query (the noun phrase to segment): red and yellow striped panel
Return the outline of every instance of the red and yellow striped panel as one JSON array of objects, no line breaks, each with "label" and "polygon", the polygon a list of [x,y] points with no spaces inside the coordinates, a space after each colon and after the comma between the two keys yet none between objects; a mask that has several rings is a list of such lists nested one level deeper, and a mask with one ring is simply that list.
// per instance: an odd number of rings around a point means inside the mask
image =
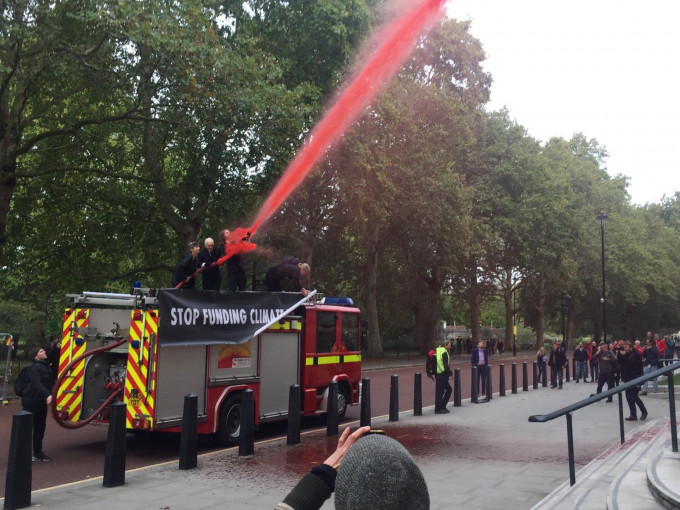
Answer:
[{"label": "red and yellow striped panel", "polygon": [[[155,376],[154,372],[158,357],[157,347],[158,315],[156,310],[138,311],[132,311],[131,316],[127,371],[125,384],[126,428],[133,428],[133,420],[142,419],[148,422],[149,428],[153,428],[155,393]],[[140,342],[138,349],[134,346],[136,342]],[[152,362],[150,367],[150,353],[152,353]]]},{"label": "red and yellow striped panel", "polygon": [[[86,352],[87,345],[86,338],[81,336],[77,331],[78,328],[86,328],[89,324],[89,309],[65,309],[62,333],[62,344],[59,363],[59,376],[63,372],[67,365],[75,358]],[[78,421],[81,413],[85,358],[73,366],[68,374],[64,377],[60,386],[57,391],[57,402],[56,407],[58,411],[67,411],[67,421]],[[76,339],[82,340],[81,345],[77,345]]]}]

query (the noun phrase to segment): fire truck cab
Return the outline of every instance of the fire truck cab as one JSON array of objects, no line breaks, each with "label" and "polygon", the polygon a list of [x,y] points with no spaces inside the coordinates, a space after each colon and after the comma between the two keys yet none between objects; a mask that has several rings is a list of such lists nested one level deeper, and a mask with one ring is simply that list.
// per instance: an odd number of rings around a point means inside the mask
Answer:
[{"label": "fire truck cab", "polygon": [[[240,431],[241,393],[248,388],[254,392],[256,424],[287,418],[290,386],[297,383],[301,388],[302,414],[306,416],[327,412],[329,382],[338,381],[338,413],[343,417],[348,405],[358,404],[361,370],[361,350],[360,311],[348,300],[302,298],[300,294],[244,292],[139,289],[133,294],[85,293],[69,296],[73,304],[64,313],[59,372],[53,400],[53,415],[60,425],[72,429],[90,423],[107,423],[109,406],[118,400],[126,404],[126,427],[131,430],[149,430],[180,431],[185,395],[198,395],[198,434],[216,434],[224,445],[236,444]],[[262,299],[271,299],[273,295],[287,299],[287,305],[260,305]],[[254,333],[241,329],[247,325],[255,328]],[[232,330],[239,330],[239,338],[233,339]]]}]

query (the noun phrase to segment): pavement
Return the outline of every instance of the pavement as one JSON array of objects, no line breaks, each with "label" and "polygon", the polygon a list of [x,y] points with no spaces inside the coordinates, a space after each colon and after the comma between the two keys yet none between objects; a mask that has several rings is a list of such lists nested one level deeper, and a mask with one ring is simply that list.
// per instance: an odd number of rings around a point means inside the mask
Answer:
[{"label": "pavement", "polygon": [[[423,409],[423,416],[413,416],[413,411],[401,412],[397,422],[389,422],[387,416],[372,417],[372,425],[399,441],[410,451],[423,473],[429,489],[432,509],[464,508],[469,509],[529,509],[568,479],[566,422],[564,418],[545,423],[530,423],[527,418],[533,414],[545,414],[582,399],[595,391],[595,383],[564,383],[564,389],[537,388],[512,394],[509,389],[503,397],[496,394],[490,402],[475,404],[465,399],[460,408],[449,404],[450,414],[434,415],[432,407]],[[253,457],[239,457],[237,448],[200,455],[197,469],[180,471],[176,462],[127,471],[124,485],[104,489],[101,477],[32,492],[32,506],[44,509],[87,509],[103,507],[109,510],[162,510],[265,509],[274,507],[309,469],[329,456],[337,445],[337,436],[328,437],[324,428],[302,432],[300,445],[287,446],[285,438],[256,442]],[[600,402],[574,413],[576,473],[604,451],[619,442],[618,405]],[[649,419],[668,418],[669,408],[665,399],[643,397],[649,411]],[[625,422],[626,432],[631,432],[646,422]],[[326,510],[334,508],[332,497],[321,507]],[[358,422],[342,423],[341,430],[348,426],[355,429]]]}]

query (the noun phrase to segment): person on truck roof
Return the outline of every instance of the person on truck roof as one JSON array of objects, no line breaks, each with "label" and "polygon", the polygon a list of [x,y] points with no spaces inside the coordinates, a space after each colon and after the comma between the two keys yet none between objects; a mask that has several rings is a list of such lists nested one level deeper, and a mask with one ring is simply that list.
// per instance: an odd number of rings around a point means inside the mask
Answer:
[{"label": "person on truck roof", "polygon": [[186,254],[178,265],[175,271],[172,282],[173,287],[182,282],[184,282],[184,288],[191,289],[195,289],[195,279],[191,278],[191,275],[197,270],[197,256],[200,250],[200,244],[196,241],[191,241],[188,245],[189,252]]},{"label": "person on truck roof", "polygon": [[291,290],[301,292],[303,296],[307,296],[310,292],[302,286],[300,282],[300,278],[309,275],[310,271],[310,266],[306,263],[298,263],[294,265],[285,260],[279,264],[271,267],[266,271],[264,283],[268,290],[272,292],[279,292],[290,289]]}]

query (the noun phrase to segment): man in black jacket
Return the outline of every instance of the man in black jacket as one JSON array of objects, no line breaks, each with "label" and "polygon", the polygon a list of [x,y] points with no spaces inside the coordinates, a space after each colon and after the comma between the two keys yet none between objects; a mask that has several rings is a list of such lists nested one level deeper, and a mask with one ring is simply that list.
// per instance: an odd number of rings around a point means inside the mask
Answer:
[{"label": "man in black jacket", "polygon": [[221,274],[219,266],[208,268],[211,265],[218,260],[218,253],[215,248],[215,244],[213,238],[206,238],[204,242],[204,249],[200,250],[196,259],[197,267],[205,267],[201,274],[202,276],[202,286],[203,290],[220,290],[221,282]]},{"label": "man in black jacket", "polygon": [[[643,368],[641,356],[635,350],[630,342],[623,343],[623,351],[619,351],[617,356],[620,366],[621,377],[624,383],[635,379],[643,375]],[[641,414],[640,419],[645,420],[648,416],[646,408],[639,396],[639,386],[634,386],[625,390],[626,399],[628,403],[630,411],[630,416],[624,419],[627,421],[637,421],[636,405],[640,408]]]},{"label": "man in black jacket", "polygon": [[37,462],[41,461],[46,462],[52,460],[42,452],[42,444],[46,427],[47,410],[52,400],[51,394],[53,381],[52,374],[45,349],[41,348],[37,352],[33,352],[34,356],[34,361],[27,369],[27,377],[30,383],[24,392],[22,399],[22,406],[24,410],[33,413],[33,461]]},{"label": "man in black jacket", "polygon": [[575,382],[578,383],[581,377],[581,375],[585,383],[587,379],[587,373],[588,353],[585,349],[582,342],[579,342],[577,349],[574,350],[573,357],[576,362],[575,378]]},{"label": "man in black jacket", "polygon": [[559,389],[563,389],[563,370],[567,363],[565,352],[558,342],[554,341],[548,364],[551,368],[551,388],[556,388],[559,381]]}]

